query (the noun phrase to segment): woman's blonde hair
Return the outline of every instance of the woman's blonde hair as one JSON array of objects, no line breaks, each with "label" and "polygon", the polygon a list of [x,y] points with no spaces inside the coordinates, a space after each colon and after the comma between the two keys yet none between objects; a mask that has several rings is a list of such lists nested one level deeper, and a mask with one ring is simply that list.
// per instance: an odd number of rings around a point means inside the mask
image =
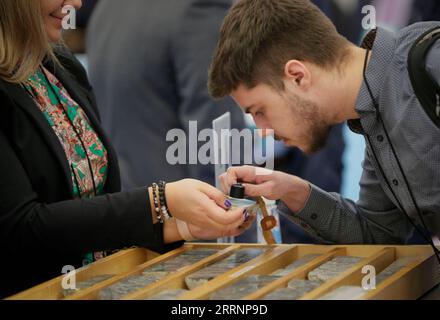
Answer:
[{"label": "woman's blonde hair", "polygon": [[38,67],[46,57],[56,62],[56,59],[50,42],[47,34],[46,29],[41,12],[40,0],[0,0],[0,78],[12,83],[20,83],[25,81],[35,72]]}]

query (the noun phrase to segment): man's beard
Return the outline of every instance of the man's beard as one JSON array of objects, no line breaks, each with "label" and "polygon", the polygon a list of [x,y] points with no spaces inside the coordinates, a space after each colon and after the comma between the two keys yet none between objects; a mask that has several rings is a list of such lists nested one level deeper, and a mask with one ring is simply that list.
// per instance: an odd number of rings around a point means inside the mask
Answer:
[{"label": "man's beard", "polygon": [[328,124],[319,112],[319,106],[315,103],[301,98],[296,95],[288,96],[288,106],[291,110],[294,123],[301,121],[306,129],[300,133],[300,139],[305,146],[302,151],[307,155],[313,154],[319,151],[325,147],[332,126]]}]

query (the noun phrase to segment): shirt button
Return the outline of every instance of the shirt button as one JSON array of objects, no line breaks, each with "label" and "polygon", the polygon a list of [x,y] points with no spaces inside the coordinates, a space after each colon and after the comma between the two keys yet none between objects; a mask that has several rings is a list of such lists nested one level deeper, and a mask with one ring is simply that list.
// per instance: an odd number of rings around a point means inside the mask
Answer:
[{"label": "shirt button", "polygon": [[300,224],[302,228],[307,229],[308,227],[308,225],[304,223],[302,223]]},{"label": "shirt button", "polygon": [[383,142],[384,140],[384,139],[383,135],[379,135],[378,134],[377,139],[379,142]]},{"label": "shirt button", "polygon": [[395,179],[391,182],[393,182],[394,186],[398,186],[399,184],[398,180],[396,179]]},{"label": "shirt button", "polygon": [[312,221],[313,220],[316,220],[318,217],[319,216],[315,213],[314,212],[311,216]]}]

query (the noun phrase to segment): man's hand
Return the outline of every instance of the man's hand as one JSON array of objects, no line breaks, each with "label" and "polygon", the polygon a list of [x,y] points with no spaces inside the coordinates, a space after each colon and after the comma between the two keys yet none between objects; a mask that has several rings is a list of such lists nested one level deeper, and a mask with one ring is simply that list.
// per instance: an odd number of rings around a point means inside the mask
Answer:
[{"label": "man's hand", "polygon": [[281,172],[249,166],[233,167],[228,169],[226,173],[219,177],[224,192],[228,193],[232,185],[239,182],[243,183],[245,190],[247,196],[262,196],[270,200],[282,200],[293,212],[297,212],[303,209],[310,194],[310,187],[309,183],[295,176]]}]

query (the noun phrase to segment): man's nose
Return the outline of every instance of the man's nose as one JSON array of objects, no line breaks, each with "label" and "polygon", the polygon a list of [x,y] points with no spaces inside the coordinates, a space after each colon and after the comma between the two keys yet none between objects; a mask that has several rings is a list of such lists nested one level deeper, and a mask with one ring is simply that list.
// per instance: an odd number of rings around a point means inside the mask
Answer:
[{"label": "man's nose", "polygon": [[265,121],[257,120],[254,118],[256,125],[259,130],[259,134],[263,137],[273,136],[274,135],[274,131],[269,124]]}]

